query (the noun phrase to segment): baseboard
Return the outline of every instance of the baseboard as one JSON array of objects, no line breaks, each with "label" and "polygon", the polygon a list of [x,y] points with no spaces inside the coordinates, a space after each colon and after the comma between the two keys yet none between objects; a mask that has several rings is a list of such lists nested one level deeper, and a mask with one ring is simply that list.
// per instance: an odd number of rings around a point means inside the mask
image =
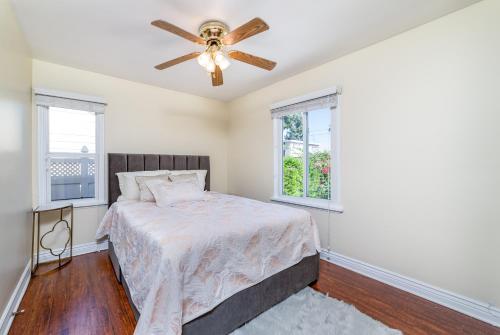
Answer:
[{"label": "baseboard", "polygon": [[[4,310],[0,320],[0,335],[7,335],[14,318],[13,314],[18,308],[28,286],[31,277],[30,264],[28,262]],[[103,241],[86,243],[73,246],[73,256],[76,256],[84,254],[108,249],[108,240]],[[57,257],[52,255],[48,251],[40,252],[39,258],[39,262],[46,262],[48,261],[57,260]],[[62,251],[62,248],[52,250],[57,254]],[[69,250],[61,256],[65,257],[69,255]]]},{"label": "baseboard", "polygon": [[[75,245],[73,247],[73,256],[76,256],[89,253],[96,252],[108,249],[108,240],[98,241]],[[43,263],[49,261],[57,260],[58,258],[57,256],[53,256],[49,251],[40,252],[39,258],[39,262]],[[53,249],[53,253],[57,254],[61,252],[63,248]],[[69,250],[66,250],[61,257],[69,257]]]},{"label": "baseboard", "polygon": [[400,289],[449,308],[464,314],[496,326],[500,328],[500,309],[492,305],[469,298],[425,283],[363,262],[328,250],[321,251],[321,258],[332,263],[384,283]]},{"label": "baseboard", "polygon": [[0,319],[0,335],[7,335],[11,325],[14,318],[13,314],[19,307],[20,303],[29,283],[30,279],[30,263],[28,263],[23,271],[19,280],[4,310]]}]

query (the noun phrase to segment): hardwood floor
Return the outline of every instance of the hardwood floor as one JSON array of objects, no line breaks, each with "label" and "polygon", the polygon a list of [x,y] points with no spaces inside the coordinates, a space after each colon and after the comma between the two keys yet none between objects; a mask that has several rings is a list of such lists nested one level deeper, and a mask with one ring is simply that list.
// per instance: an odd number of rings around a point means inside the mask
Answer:
[{"label": "hardwood floor", "polygon": [[15,317],[9,334],[54,334],[63,335],[132,334],[135,326],[135,320],[123,288],[117,281],[106,252],[101,252],[74,257],[71,263],[61,270],[47,275],[32,278],[21,304],[20,308],[26,311],[22,314]]},{"label": "hardwood floor", "polygon": [[404,334],[426,334],[439,335],[443,334],[500,335],[500,329],[440,305],[351,271],[324,261],[320,265],[320,277],[318,281],[313,287],[318,290],[338,299],[353,305],[362,312],[382,322],[390,327],[402,330]]},{"label": "hardwood floor", "polygon": [[[94,334],[132,334],[135,326],[135,321],[122,286],[116,281],[106,251],[74,257],[73,261],[64,269],[49,275],[33,278],[21,303],[21,309],[25,309],[25,313],[17,316],[14,320],[9,334],[75,334],[79,335]],[[500,329],[374,280],[321,260],[320,277],[314,288],[331,296],[356,306],[359,310],[391,327],[402,330],[406,334],[447,334],[500,335]]]}]

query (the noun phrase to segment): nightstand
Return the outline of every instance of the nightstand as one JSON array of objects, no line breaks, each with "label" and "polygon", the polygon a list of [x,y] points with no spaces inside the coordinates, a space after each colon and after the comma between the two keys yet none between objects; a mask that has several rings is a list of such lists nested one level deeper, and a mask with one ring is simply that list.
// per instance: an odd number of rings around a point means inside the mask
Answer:
[{"label": "nightstand", "polygon": [[[33,219],[31,265],[31,275],[34,276],[47,274],[59,269],[60,269],[70,263],[72,259],[72,251],[73,241],[72,237],[73,233],[73,204],[69,203],[61,204],[42,206],[38,206],[32,211]],[[55,250],[45,245],[44,240],[51,232],[52,234],[58,225],[63,225],[63,227],[67,232],[68,237],[62,249]],[[58,211],[59,213],[59,219],[52,226],[49,230],[40,237],[40,218],[43,213]],[[50,256],[57,257],[57,266],[42,273],[37,272],[38,268],[41,263],[39,262],[40,256],[40,249],[48,251]],[[69,256],[64,258],[60,257],[68,250],[69,246]],[[70,218],[70,222],[65,218],[65,214],[69,214]],[[35,254],[35,243],[36,245],[36,257]],[[46,263],[52,263],[52,260]]]}]

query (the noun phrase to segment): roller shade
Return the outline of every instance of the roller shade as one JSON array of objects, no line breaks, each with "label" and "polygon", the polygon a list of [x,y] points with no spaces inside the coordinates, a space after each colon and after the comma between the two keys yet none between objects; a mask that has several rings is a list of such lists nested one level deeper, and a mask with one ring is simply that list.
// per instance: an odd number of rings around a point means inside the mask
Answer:
[{"label": "roller shade", "polygon": [[105,103],[89,101],[69,98],[60,97],[44,94],[39,93],[35,93],[35,104],[38,106],[53,107],[84,111],[90,112],[98,114],[104,114],[105,109],[106,105]]},{"label": "roller shade", "polygon": [[337,108],[337,94],[331,94],[325,96],[285,106],[277,108],[271,109],[271,114],[272,118],[280,118],[287,115],[298,113],[307,112],[313,110],[329,108]]}]

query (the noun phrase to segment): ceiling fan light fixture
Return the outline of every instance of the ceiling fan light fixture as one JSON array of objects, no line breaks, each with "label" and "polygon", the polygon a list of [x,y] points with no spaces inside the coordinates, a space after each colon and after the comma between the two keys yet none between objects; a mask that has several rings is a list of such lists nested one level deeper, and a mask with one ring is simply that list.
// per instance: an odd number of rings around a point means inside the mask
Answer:
[{"label": "ceiling fan light fixture", "polygon": [[206,52],[201,53],[197,58],[198,63],[203,67],[207,67],[210,61],[211,61],[211,57],[209,53],[205,51]]},{"label": "ceiling fan light fixture", "polygon": [[221,70],[223,70],[227,69],[228,66],[229,68],[230,63],[226,55],[220,50],[219,50],[215,53],[214,60],[215,64],[219,66]]},{"label": "ceiling fan light fixture", "polygon": [[225,57],[222,51],[219,50],[215,52],[214,57],[214,61],[216,65],[220,65],[218,64],[223,61]]},{"label": "ceiling fan light fixture", "polygon": [[215,67],[216,65],[214,61],[210,58],[209,61],[205,67],[208,72],[213,72],[215,71]]},{"label": "ceiling fan light fixture", "polygon": [[228,68],[230,64],[229,60],[225,57],[223,57],[222,60],[221,59],[217,65],[220,67],[221,70],[224,70]]}]

